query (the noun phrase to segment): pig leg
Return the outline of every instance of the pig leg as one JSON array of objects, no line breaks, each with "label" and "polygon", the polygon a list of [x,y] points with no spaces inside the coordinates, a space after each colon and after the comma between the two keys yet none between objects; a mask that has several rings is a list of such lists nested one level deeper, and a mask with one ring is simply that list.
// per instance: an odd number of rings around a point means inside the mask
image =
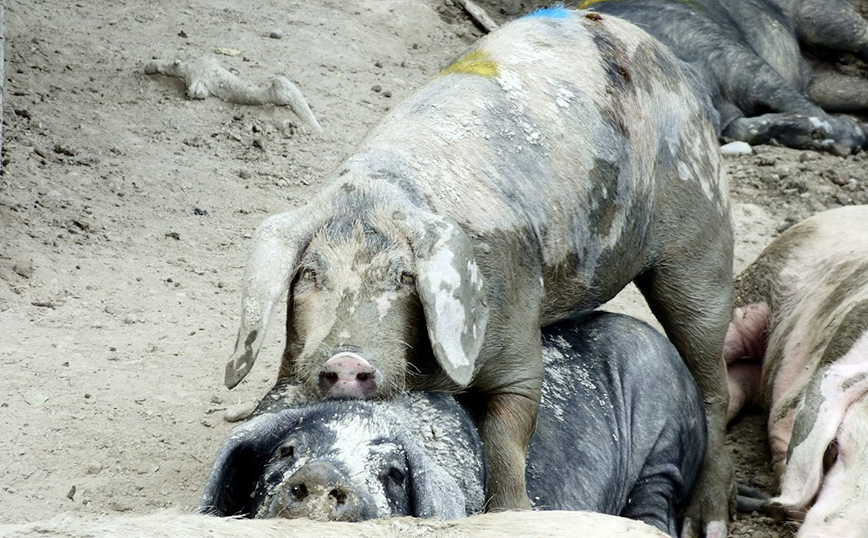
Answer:
[{"label": "pig leg", "polygon": [[[829,69],[815,72],[806,90],[809,98],[824,109],[831,112],[847,112],[856,113],[868,111],[868,80],[853,76],[846,75]],[[863,130],[868,131],[863,125]]]},{"label": "pig leg", "polygon": [[831,50],[851,52],[868,64],[868,24],[847,0],[799,1],[794,4],[795,11],[791,16],[799,41],[813,47],[820,47]]},{"label": "pig leg", "polygon": [[677,519],[677,510],[673,501],[679,498],[682,483],[680,473],[672,474],[673,470],[671,465],[660,465],[653,469],[648,469],[657,473],[649,476],[640,476],[630,493],[627,505],[622,511],[620,516],[640,521],[657,528],[670,536],[674,537],[678,534]]},{"label": "pig leg", "polygon": [[[832,116],[811,101],[798,89],[793,87],[767,64],[759,59],[745,54],[738,57],[743,61],[739,68],[756,74],[748,79],[734,78],[731,87],[727,89],[727,99],[744,112],[745,117],[736,117],[722,127],[721,135],[726,138],[743,141],[752,144],[767,144],[774,140],[790,147],[847,153],[865,146],[868,142],[868,137],[861,124],[851,118]],[[763,111],[773,111],[757,116],[752,115]],[[747,103],[750,107],[743,107],[738,103]]]},{"label": "pig leg", "polygon": [[[695,255],[694,259],[665,260],[659,265],[637,278],[636,283],[657,318],[664,327],[669,338],[678,350],[692,374],[702,394],[708,421],[708,450],[685,519],[682,536],[700,536],[700,526],[704,525],[705,535],[710,538],[723,538],[726,534],[726,526],[736,498],[733,466],[724,445],[728,398],[727,377],[722,352],[727,326],[731,315],[732,289],[731,235],[720,232],[721,248],[712,248],[716,240],[700,235],[688,243],[699,241],[703,244],[666,245]],[[713,259],[724,253],[725,260]]]}]

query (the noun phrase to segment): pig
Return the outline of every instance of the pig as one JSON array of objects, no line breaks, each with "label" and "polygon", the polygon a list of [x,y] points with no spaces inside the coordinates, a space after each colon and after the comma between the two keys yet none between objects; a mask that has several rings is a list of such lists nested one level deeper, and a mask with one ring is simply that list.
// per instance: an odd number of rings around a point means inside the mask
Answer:
[{"label": "pig", "polygon": [[833,116],[829,112],[856,112],[864,114],[868,111],[868,80],[838,73],[817,54],[836,60],[844,53],[854,54],[861,62],[868,62],[868,25],[847,0],[584,0],[580,6],[629,20],[664,43],[696,72],[718,113],[722,137],[727,140],[738,140],[754,144],[766,144],[775,141],[788,147],[829,151],[840,154],[854,152],[868,145],[868,125],[846,116]]},{"label": "pig", "polygon": [[64,513],[46,520],[19,524],[0,524],[0,538],[75,538],[96,537],[176,538],[193,537],[226,538],[342,538],[350,537],[369,538],[517,538],[543,534],[550,537],[570,537],[578,534],[586,538],[665,538],[660,531],[642,523],[619,517],[583,512],[512,512],[496,514],[483,514],[452,522],[399,518],[376,520],[359,523],[313,521],[305,519],[242,520],[230,518],[218,518],[167,510],[163,510],[148,514],[98,515],[79,513]]},{"label": "pig", "polygon": [[524,470],[528,444],[536,421],[543,375],[540,327],[594,309],[634,280],[696,379],[706,403],[710,437],[708,455],[700,481],[693,520],[724,528],[734,491],[732,465],[722,445],[728,396],[722,346],[731,311],[732,239],[727,181],[709,114],[710,104],[665,46],[632,25],[612,17],[556,8],[514,21],[486,37],[382,119],[306,205],[266,219],[256,230],[245,271],[239,333],[224,379],[231,389],[246,375],[258,355],[274,305],[287,296],[286,344],[277,378],[297,378],[312,398],[389,399],[406,388],[465,393],[481,434],[489,466],[489,509],[529,508]]},{"label": "pig", "polygon": [[[284,382],[263,399],[250,421],[234,430],[217,456],[200,505],[201,511],[221,516],[274,517],[307,517],[348,521],[409,515],[453,519],[483,511],[486,467],[480,439],[469,414],[449,394],[411,391],[388,401],[322,401],[305,405],[284,398],[294,387]],[[544,382],[537,430],[530,443],[526,474],[532,507],[547,510],[584,510],[634,518],[677,537],[677,511],[687,499],[702,464],[706,445],[706,426],[700,393],[677,351],[664,336],[648,324],[621,314],[595,312],[578,321],[569,320],[546,328],[543,333]]]},{"label": "pig", "polygon": [[744,405],[759,404],[768,409],[768,434],[772,464],[780,485],[780,495],[770,500],[769,507],[784,509],[798,519],[805,518],[797,535],[802,538],[833,537],[837,538],[864,537],[868,532],[868,487],[868,297],[868,206],[849,206],[822,212],[791,227],[774,240],[736,280],[736,306],[724,350],[730,369],[732,399],[728,415],[733,418]]}]

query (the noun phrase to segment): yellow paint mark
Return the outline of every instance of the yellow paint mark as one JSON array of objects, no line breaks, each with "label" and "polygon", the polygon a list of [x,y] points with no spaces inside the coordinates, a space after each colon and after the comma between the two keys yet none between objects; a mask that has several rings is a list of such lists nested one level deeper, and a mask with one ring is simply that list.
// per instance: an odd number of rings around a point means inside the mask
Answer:
[{"label": "yellow paint mark", "polygon": [[440,75],[446,75],[456,73],[460,73],[473,74],[490,78],[498,76],[499,70],[497,63],[489,58],[487,52],[480,50],[475,50],[463,56],[456,61],[441,72]]}]

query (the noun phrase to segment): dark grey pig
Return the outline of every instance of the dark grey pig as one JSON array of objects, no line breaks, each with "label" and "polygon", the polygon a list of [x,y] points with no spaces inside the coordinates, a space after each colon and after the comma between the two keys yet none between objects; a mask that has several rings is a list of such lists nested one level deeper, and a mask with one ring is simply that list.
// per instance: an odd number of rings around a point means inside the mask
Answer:
[{"label": "dark grey pig", "polygon": [[[676,536],[676,510],[686,500],[702,463],[706,442],[706,427],[700,394],[676,350],[659,332],[642,322],[619,314],[593,313],[580,322],[564,322],[543,331],[543,354],[546,370],[537,430],[530,444],[527,472],[528,493],[535,508],[596,511],[640,520]],[[485,471],[479,437],[469,416],[449,395],[412,391],[387,402],[361,401],[349,402],[329,401],[288,409],[281,396],[290,387],[280,386],[263,400],[256,413],[263,413],[235,430],[219,453],[202,499],[201,510],[223,516],[242,514],[252,517],[310,517],[334,520],[357,520],[405,515],[424,517],[456,518],[482,511]]]},{"label": "dark grey pig", "polygon": [[836,59],[846,52],[868,63],[868,24],[846,0],[585,0],[581,6],[629,20],[665,43],[681,59],[695,69],[719,113],[723,137],[755,144],[769,143],[774,140],[791,147],[848,153],[868,146],[868,126],[851,118],[831,116],[828,112],[868,112],[868,80],[837,73],[827,62],[806,61],[806,55]]},{"label": "dark grey pig", "polygon": [[232,388],[249,371],[261,346],[272,310],[288,294],[286,346],[278,379],[297,378],[312,398],[390,398],[407,388],[467,393],[490,466],[488,508],[529,508],[524,469],[528,443],[535,426],[543,374],[540,327],[593,309],[635,281],[696,379],[709,410],[709,457],[698,487],[703,520],[725,524],[732,481],[731,464],[722,444],[728,395],[722,347],[731,308],[732,239],[726,178],[706,100],[683,74],[680,63],[660,42],[617,18],[560,9],[514,21],[484,39],[383,119],[305,206],[267,219],[256,232],[246,270],[240,329],[225,381]]}]

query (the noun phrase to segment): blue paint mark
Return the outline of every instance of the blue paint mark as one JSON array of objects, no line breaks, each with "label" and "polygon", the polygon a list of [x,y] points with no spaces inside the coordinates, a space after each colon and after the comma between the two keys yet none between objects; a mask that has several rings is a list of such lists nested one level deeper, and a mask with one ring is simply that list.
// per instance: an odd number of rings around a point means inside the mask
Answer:
[{"label": "blue paint mark", "polygon": [[563,5],[557,5],[547,8],[539,8],[525,16],[525,18],[529,18],[540,17],[561,19],[566,18],[570,15],[570,11],[566,9]]}]

